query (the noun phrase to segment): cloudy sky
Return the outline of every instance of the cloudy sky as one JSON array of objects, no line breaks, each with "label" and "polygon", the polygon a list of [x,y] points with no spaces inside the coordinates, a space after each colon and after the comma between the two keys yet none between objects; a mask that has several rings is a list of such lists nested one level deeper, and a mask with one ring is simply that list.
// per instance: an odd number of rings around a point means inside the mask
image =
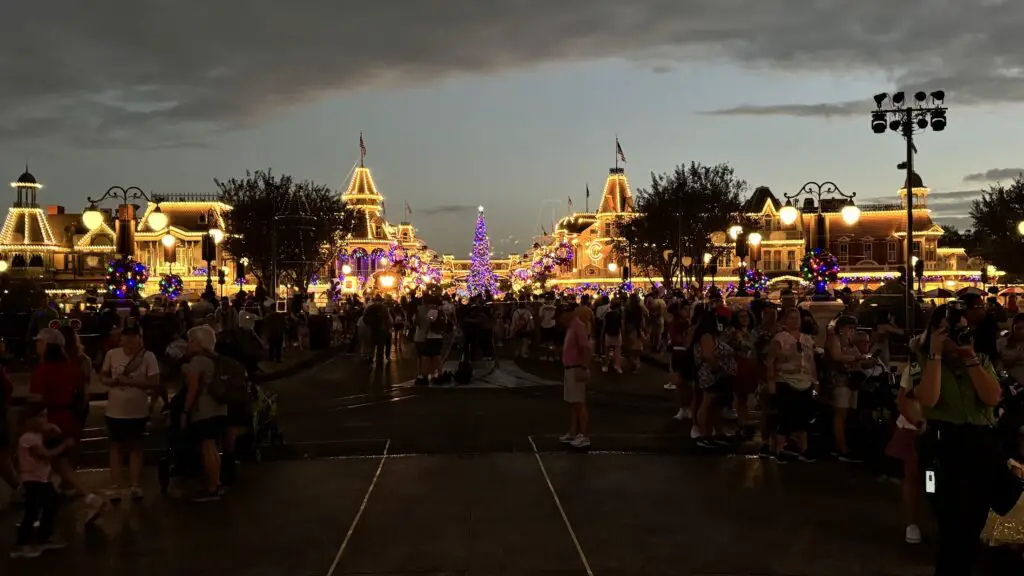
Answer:
[{"label": "cloudy sky", "polygon": [[369,164],[395,221],[408,201],[421,234],[436,249],[461,255],[469,252],[475,207],[484,204],[498,251],[521,245],[564,211],[569,195],[581,209],[587,183],[596,197],[612,163],[616,133],[623,145],[633,188],[646,186],[651,171],[664,171],[683,161],[728,162],[753,186],[766,184],[777,193],[797,190],[807,180],[830,180],[861,197],[894,198],[902,179],[895,167],[905,149],[899,136],[870,132],[871,96],[880,91],[945,89],[950,110],[948,130],[919,136],[917,163],[940,221],[959,224],[977,190],[1021,172],[1023,132],[1006,128],[1024,120],[1024,55],[1017,37],[1024,24],[1024,2],[1005,0],[570,0],[217,0],[44,0],[0,4],[6,31],[0,38],[0,168],[15,178],[26,161],[45,186],[42,200],[76,209],[112,184],[135,185],[160,193],[212,192],[214,180],[265,167],[340,188],[358,157],[359,132],[365,132]]}]

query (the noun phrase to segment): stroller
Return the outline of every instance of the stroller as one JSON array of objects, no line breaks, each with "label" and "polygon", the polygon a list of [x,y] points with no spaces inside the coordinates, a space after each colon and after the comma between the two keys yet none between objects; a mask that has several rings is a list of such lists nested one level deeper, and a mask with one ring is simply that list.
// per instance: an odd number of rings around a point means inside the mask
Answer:
[{"label": "stroller", "polygon": [[[283,444],[284,437],[277,424],[277,395],[267,393],[249,380],[247,384],[250,402],[248,409],[252,424],[248,428],[246,433],[235,438],[235,449],[230,458],[221,457],[222,478],[229,479],[233,477],[235,458],[259,463],[262,459],[261,446],[268,444]],[[190,478],[198,476],[201,472],[202,466],[197,439],[191,436],[188,429],[182,429],[180,423],[186,395],[180,392],[171,399],[169,406],[168,447],[158,463],[158,477],[161,493],[167,493],[172,477]]]}]

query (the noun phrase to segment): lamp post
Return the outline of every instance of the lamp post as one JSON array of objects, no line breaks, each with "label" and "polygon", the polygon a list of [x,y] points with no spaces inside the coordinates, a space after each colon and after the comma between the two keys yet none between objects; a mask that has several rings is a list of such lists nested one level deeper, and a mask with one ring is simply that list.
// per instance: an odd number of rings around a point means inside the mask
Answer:
[{"label": "lamp post", "polygon": [[172,274],[172,265],[176,260],[176,251],[175,249],[177,241],[175,237],[172,234],[168,233],[161,238],[161,243],[164,248],[164,260],[168,266],[168,275]]},{"label": "lamp post", "polygon": [[802,196],[812,197],[816,198],[816,228],[815,241],[812,245],[810,237],[807,240],[809,248],[827,249],[825,229],[825,219],[822,204],[823,197],[839,197],[847,200],[840,213],[843,220],[847,225],[854,225],[859,221],[860,211],[854,203],[855,192],[843,192],[834,182],[828,181],[820,183],[812,181],[804,184],[796,193],[785,193],[786,203],[780,212],[780,218],[785,225],[789,225],[795,222],[799,216],[799,210],[792,201]]},{"label": "lamp post", "polygon": [[[906,141],[906,162],[900,166],[905,167],[906,173],[905,192],[906,190],[907,228],[905,246],[905,262],[909,263],[913,250],[913,217],[914,201],[913,188],[915,179],[914,164],[914,156],[917,150],[913,140],[915,131],[924,131],[930,126],[935,132],[944,131],[947,121],[947,108],[943,105],[945,94],[941,89],[929,94],[918,90],[914,95],[914,104],[908,103],[905,94],[901,91],[892,94],[880,93],[874,96],[876,108],[871,114],[871,126],[874,134],[884,134],[887,128],[891,131],[900,133]],[[914,337],[914,312],[913,283],[908,281],[906,287],[906,331],[908,339]]]},{"label": "lamp post", "polygon": [[166,229],[168,222],[168,218],[160,209],[159,203],[137,186],[133,186],[126,188],[119,186],[111,186],[99,199],[87,198],[90,204],[82,216],[82,221],[88,230],[93,231],[103,223],[103,216],[96,205],[110,198],[120,198],[121,202],[118,213],[117,248],[121,256],[126,258],[132,255],[133,249],[133,237],[132,218],[130,218],[128,209],[130,201],[142,199],[156,204],[156,208],[150,213],[146,223],[155,231]]},{"label": "lamp post", "polygon": [[202,258],[207,262],[206,271],[206,285],[203,296],[208,301],[212,303],[216,300],[216,294],[213,287],[212,280],[212,270],[213,264],[216,260],[217,247],[224,238],[224,231],[217,227],[215,217],[213,210],[208,210],[207,215],[208,229],[207,234],[203,236],[202,243]]}]

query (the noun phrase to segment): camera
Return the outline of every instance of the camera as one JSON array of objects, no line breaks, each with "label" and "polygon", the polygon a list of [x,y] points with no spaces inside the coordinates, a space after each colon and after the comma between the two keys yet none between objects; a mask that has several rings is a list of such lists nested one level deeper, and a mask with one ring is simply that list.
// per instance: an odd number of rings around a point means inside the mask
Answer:
[{"label": "camera", "polygon": [[947,303],[946,318],[948,326],[948,335],[951,342],[960,347],[964,347],[970,345],[973,340],[972,334],[970,328],[959,324],[966,314],[966,307],[964,303],[960,301],[951,301]]}]

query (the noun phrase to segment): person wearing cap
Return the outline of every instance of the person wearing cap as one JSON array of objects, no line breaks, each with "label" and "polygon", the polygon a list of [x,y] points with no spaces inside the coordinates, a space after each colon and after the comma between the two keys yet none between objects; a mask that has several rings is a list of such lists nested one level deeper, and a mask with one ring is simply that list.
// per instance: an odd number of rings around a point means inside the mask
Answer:
[{"label": "person wearing cap", "polygon": [[35,337],[36,351],[40,361],[33,371],[30,383],[30,394],[39,398],[48,415],[48,421],[55,426],[56,433],[45,439],[45,447],[50,450],[62,445],[68,447],[51,461],[54,472],[61,478],[61,488],[66,494],[74,496],[85,496],[90,510],[87,521],[94,521],[103,505],[102,499],[84,489],[75,476],[72,451],[81,438],[84,422],[80,417],[82,405],[88,403],[88,382],[77,359],[70,359],[65,352],[66,341],[62,333],[56,328],[49,327],[39,330]]},{"label": "person wearing cap", "polygon": [[215,350],[217,341],[216,332],[210,326],[200,325],[189,330],[187,334],[188,345],[186,354],[190,361],[183,367],[186,386],[184,391],[186,395],[182,415],[182,429],[186,429],[199,440],[205,478],[203,490],[194,497],[195,501],[210,501],[219,499],[221,461],[217,445],[224,437],[228,406],[217,402],[209,393],[209,387],[216,374]]},{"label": "person wearing cap", "polygon": [[831,401],[834,410],[833,429],[835,445],[833,454],[842,461],[857,461],[850,452],[847,440],[847,418],[849,410],[857,408],[858,394],[850,375],[851,370],[856,370],[862,362],[868,358],[856,346],[852,338],[857,326],[857,317],[842,314],[835,322],[834,328],[829,329],[825,344],[826,353],[833,370]]},{"label": "person wearing cap", "polygon": [[129,323],[122,329],[119,347],[109,350],[104,358],[101,370],[101,381],[109,387],[105,420],[110,441],[110,499],[117,500],[121,498],[122,454],[128,452],[129,463],[130,497],[140,500],[143,496],[140,481],[143,459],[142,439],[145,434],[150,412],[149,391],[160,387],[160,371],[156,356],[144,347],[140,329],[136,323]]}]

